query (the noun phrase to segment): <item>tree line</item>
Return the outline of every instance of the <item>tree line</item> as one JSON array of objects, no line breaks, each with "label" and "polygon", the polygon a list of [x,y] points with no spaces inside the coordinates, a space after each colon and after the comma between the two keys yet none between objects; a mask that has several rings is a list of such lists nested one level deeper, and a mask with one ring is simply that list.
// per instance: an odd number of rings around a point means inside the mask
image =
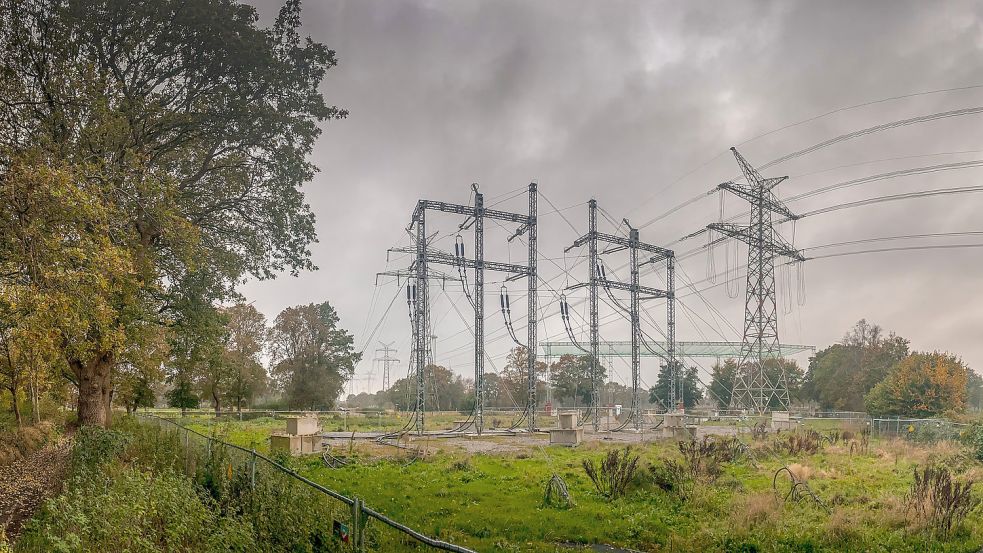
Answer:
[{"label": "tree line", "polygon": [[[107,425],[116,399],[131,406],[144,401],[151,384],[171,377],[176,397],[200,391],[217,403],[241,403],[260,379],[251,328],[259,323],[256,314],[236,304],[244,300],[236,288],[247,279],[270,279],[282,273],[315,270],[308,245],[315,240],[314,217],[301,189],[318,170],[308,159],[322,121],[345,117],[346,111],[327,103],[319,89],[324,74],[338,63],[333,50],[300,35],[300,2],[288,0],[270,28],[261,28],[254,8],[229,0],[143,0],[4,0],[0,5],[0,379],[16,411],[24,394],[30,403],[75,401],[78,423]],[[319,403],[295,377],[319,364],[345,367],[347,354],[273,339],[271,380],[307,406]],[[313,328],[335,317],[323,303],[317,316],[297,315]],[[343,373],[305,375],[332,390]]]},{"label": "tree line", "polygon": [[[783,369],[788,379],[792,402],[800,407],[812,406],[818,409],[865,412],[878,416],[902,416],[925,417],[962,413],[970,409],[978,411],[983,407],[983,379],[956,356],[941,352],[912,352],[908,340],[893,333],[887,333],[879,326],[862,319],[839,341],[817,352],[810,360],[806,371],[802,371],[792,360],[778,359],[766,361],[765,372],[774,380]],[[720,406],[728,406],[738,366],[736,361],[729,359],[714,366],[710,386],[710,394]]]}]

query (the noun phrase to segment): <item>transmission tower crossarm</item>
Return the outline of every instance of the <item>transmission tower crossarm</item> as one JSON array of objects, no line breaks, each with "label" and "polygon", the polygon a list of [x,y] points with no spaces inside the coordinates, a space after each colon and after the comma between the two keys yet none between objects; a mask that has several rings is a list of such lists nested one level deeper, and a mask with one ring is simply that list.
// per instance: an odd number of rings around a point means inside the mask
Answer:
[{"label": "transmission tower crossarm", "polygon": [[[414,212],[414,218],[419,210],[429,210],[475,217],[477,211],[477,207],[430,200],[420,200]],[[528,215],[484,208],[481,208],[483,218],[500,220],[527,225],[531,222]]]},{"label": "transmission tower crossarm", "polygon": [[711,223],[707,228],[739,240],[751,246],[756,247],[760,246],[762,250],[770,253],[775,256],[785,256],[796,261],[805,261],[804,256],[775,231],[772,235],[761,240],[750,226],[738,225],[727,223]]},{"label": "transmission tower crossarm", "polygon": [[[427,262],[448,265],[463,266],[467,268],[476,268],[478,265],[478,261],[471,259],[456,258],[452,255],[441,252],[427,252]],[[487,270],[527,275],[534,270],[529,267],[516,264],[482,260],[482,267]]]},{"label": "transmission tower crossarm", "polygon": [[[762,209],[765,209],[783,216],[790,220],[794,220],[800,217],[793,213],[783,204],[770,194],[766,194],[771,188],[764,185],[774,180],[779,181],[770,185],[772,188],[787,177],[783,177],[780,179],[764,179],[762,186],[762,190],[766,193],[760,200]],[[759,203],[758,192],[749,188],[749,187],[730,182],[718,185],[720,189],[730,192],[750,203]]]},{"label": "transmission tower crossarm", "polygon": [[637,242],[633,245],[630,239],[619,236],[603,233],[597,233],[597,240],[600,241],[618,245],[624,248],[634,247],[642,251],[656,254],[663,257],[672,255],[672,251],[664,248],[643,242]]}]

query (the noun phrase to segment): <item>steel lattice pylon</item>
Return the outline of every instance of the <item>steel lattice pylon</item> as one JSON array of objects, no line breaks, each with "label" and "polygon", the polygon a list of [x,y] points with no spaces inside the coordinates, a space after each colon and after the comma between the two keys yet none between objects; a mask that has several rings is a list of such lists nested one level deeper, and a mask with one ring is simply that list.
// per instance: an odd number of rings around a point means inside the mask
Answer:
[{"label": "steel lattice pylon", "polygon": [[747,409],[759,413],[767,411],[775,399],[782,410],[787,410],[789,403],[787,376],[782,367],[775,382],[768,375],[763,361],[780,357],[774,262],[776,257],[782,256],[800,262],[805,258],[775,231],[771,214],[777,213],[792,221],[797,218],[774,194],[773,189],[788,177],[764,178],[740,154],[735,147],[731,149],[747,181],[746,185],[729,182],[718,185],[720,190],[730,192],[748,202],[751,209],[749,226],[721,223],[710,224],[707,228],[748,244],[748,254],[744,333],[738,370],[731,398],[731,408]]}]

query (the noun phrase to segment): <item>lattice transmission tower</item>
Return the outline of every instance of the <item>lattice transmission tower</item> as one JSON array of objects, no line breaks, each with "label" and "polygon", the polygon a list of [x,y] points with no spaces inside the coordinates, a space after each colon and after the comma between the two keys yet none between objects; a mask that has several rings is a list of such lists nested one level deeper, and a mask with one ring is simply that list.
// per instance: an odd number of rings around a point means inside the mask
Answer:
[{"label": "lattice transmission tower", "polygon": [[380,363],[383,369],[382,391],[386,391],[390,388],[391,384],[390,378],[391,374],[391,368],[400,363],[399,359],[391,355],[399,352],[392,347],[395,342],[386,343],[380,342],[381,348],[376,349],[376,355],[375,362]]},{"label": "lattice transmission tower", "polygon": [[750,206],[750,224],[738,225],[720,222],[708,225],[708,229],[738,240],[748,245],[747,274],[744,331],[740,360],[731,399],[731,408],[752,410],[757,413],[765,413],[772,405],[781,410],[787,410],[789,403],[788,381],[784,368],[779,364],[776,375],[769,376],[765,361],[780,357],[778,322],[775,279],[775,259],[781,257],[800,263],[806,259],[775,230],[772,214],[776,214],[793,221],[798,218],[775,196],[774,188],[789,177],[764,178],[735,148],[731,149],[746,179],[746,184],[727,182],[719,185],[718,189],[729,192],[748,202]]},{"label": "lattice transmission tower", "polygon": [[[570,286],[565,290],[573,290],[584,287],[588,288],[589,330],[590,341],[589,348],[577,347],[589,355],[591,386],[591,400],[588,413],[594,432],[599,431],[600,389],[598,302],[598,292],[601,287],[613,304],[627,314],[631,328],[632,398],[628,417],[616,430],[620,430],[631,424],[636,432],[642,429],[640,373],[640,348],[644,342],[639,317],[640,301],[661,298],[667,299],[667,331],[668,341],[666,361],[673,368],[677,367],[674,344],[675,339],[673,271],[674,251],[640,241],[638,229],[632,227],[627,220],[622,221],[629,228],[629,237],[625,237],[597,232],[597,200],[591,199],[588,203],[588,232],[576,240],[565,252],[584,245],[588,246],[589,277],[588,282]],[[599,255],[615,253],[626,250],[629,254],[630,283],[608,279]],[[669,290],[661,290],[641,285],[639,275],[640,265],[667,260]],[[567,332],[574,344],[573,335],[569,320],[569,308],[565,299],[561,297],[561,315]],[[612,294],[612,289],[630,292],[630,302],[627,308]],[[639,251],[652,254],[649,260],[639,264]],[[670,384],[670,404],[674,404],[676,385]],[[607,246],[603,252],[598,252],[598,242]]]}]

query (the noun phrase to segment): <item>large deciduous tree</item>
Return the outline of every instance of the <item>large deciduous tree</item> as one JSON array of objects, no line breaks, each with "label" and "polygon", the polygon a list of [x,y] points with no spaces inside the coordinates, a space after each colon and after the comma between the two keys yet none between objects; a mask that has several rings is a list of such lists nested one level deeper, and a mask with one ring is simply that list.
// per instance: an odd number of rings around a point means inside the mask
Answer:
[{"label": "large deciduous tree", "polygon": [[234,286],[246,276],[269,279],[279,272],[312,269],[308,245],[314,238],[313,216],[300,189],[316,169],[307,159],[323,120],[345,116],[344,111],[326,104],[318,88],[326,71],[337,63],[333,51],[299,35],[299,1],[288,0],[270,29],[259,28],[254,8],[229,0],[0,0],[0,184],[6,205],[2,208],[1,283],[31,287],[43,312],[48,313],[72,381],[79,387],[78,416],[81,424],[105,424],[110,401],[114,366],[128,362],[134,341],[160,341],[159,334],[189,330],[173,323],[186,318],[179,311],[182,286],[204,273],[211,283],[195,291],[206,304],[235,297]]},{"label": "large deciduous tree", "polygon": [[970,370],[955,356],[937,352],[933,353],[914,353],[906,357],[897,364],[886,378],[875,386],[867,395],[866,399],[868,411],[874,416],[899,416],[922,417],[938,416],[948,413],[960,413],[966,409],[967,385]]},{"label": "large deciduous tree", "polygon": [[287,308],[275,318],[270,334],[270,343],[274,364],[271,372],[276,385],[285,395],[287,402],[292,408],[311,409],[331,409],[344,388],[345,383],[353,374],[355,365],[362,356],[353,350],[353,336],[339,326],[339,317],[328,302]]},{"label": "large deciduous tree", "polygon": [[261,358],[267,339],[266,317],[250,304],[237,304],[222,310],[226,320],[223,363],[228,369],[227,397],[236,407],[237,411],[241,411],[243,404],[251,401],[258,395],[265,391],[268,383],[268,376]]},{"label": "large deciduous tree", "polygon": [[803,387],[803,395],[818,402],[824,408],[842,410],[861,411],[865,409],[864,397],[876,385],[885,379],[895,365],[908,355],[908,341],[892,333],[887,336],[881,328],[862,319],[855,326],[841,341],[820,351],[811,359]]},{"label": "large deciduous tree", "polygon": [[[554,391],[554,396],[566,405],[589,405],[591,397],[591,365],[589,356],[580,356],[565,354],[551,365],[551,381]],[[607,370],[602,364],[597,363],[597,377],[599,391],[606,377]]]}]

